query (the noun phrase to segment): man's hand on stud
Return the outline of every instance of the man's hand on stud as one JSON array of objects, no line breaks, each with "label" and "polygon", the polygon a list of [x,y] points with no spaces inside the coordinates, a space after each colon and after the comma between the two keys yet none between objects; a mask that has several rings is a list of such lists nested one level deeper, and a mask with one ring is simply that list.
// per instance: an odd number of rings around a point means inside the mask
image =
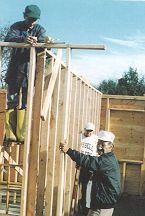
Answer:
[{"label": "man's hand on stud", "polygon": [[68,148],[68,143],[65,141],[61,142],[60,141],[59,149],[65,153],[68,151],[69,147]]}]

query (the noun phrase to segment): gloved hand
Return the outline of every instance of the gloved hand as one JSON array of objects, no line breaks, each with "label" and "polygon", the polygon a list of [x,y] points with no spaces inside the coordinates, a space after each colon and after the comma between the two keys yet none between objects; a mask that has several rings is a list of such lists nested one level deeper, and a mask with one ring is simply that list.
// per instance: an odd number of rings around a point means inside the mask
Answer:
[{"label": "gloved hand", "polygon": [[54,43],[55,39],[49,36],[46,36],[44,40],[45,43]]},{"label": "gloved hand", "polygon": [[32,45],[36,45],[37,43],[37,37],[32,36],[28,36],[27,38],[26,36],[25,43],[28,43]]}]

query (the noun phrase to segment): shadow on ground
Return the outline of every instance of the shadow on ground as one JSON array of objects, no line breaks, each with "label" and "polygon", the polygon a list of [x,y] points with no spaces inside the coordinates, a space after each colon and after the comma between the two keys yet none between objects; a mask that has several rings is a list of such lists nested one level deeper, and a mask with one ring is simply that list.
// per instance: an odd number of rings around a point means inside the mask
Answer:
[{"label": "shadow on ground", "polygon": [[145,216],[145,197],[133,196],[129,196],[125,195],[121,197],[120,201],[119,201],[117,206],[116,206],[114,211],[113,216]]}]

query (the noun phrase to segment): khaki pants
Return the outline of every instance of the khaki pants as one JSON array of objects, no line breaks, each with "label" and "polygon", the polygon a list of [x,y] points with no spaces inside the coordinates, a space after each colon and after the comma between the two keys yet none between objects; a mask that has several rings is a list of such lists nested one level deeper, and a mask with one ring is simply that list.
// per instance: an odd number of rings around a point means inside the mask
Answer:
[{"label": "khaki pants", "polygon": [[112,209],[101,209],[91,210],[90,208],[88,215],[89,216],[112,216],[114,209],[115,208],[110,208]]}]

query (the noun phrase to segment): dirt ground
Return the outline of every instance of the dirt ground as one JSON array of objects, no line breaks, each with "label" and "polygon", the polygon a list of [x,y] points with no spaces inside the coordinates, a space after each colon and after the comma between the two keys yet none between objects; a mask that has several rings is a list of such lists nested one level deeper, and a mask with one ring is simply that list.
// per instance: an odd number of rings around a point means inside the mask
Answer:
[{"label": "dirt ground", "polygon": [[127,196],[122,196],[120,200],[115,208],[113,215],[114,216],[145,216],[145,197],[133,196],[129,196],[125,195]]}]

